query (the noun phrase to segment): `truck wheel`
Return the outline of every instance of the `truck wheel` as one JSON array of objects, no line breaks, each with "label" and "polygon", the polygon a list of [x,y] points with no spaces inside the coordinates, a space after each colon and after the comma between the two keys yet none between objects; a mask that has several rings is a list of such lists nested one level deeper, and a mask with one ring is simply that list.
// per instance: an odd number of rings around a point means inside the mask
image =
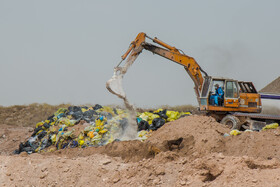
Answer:
[{"label": "truck wheel", "polygon": [[228,115],[224,117],[221,121],[221,123],[225,125],[229,128],[231,129],[235,129],[239,130],[241,127],[241,123],[239,119],[235,116],[231,115]]}]

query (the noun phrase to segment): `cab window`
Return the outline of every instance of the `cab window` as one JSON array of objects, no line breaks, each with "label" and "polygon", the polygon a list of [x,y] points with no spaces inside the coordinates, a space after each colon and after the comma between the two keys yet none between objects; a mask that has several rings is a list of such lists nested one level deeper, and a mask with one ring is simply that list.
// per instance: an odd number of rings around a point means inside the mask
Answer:
[{"label": "cab window", "polygon": [[227,81],[226,84],[226,92],[225,96],[228,98],[237,98],[238,96],[238,90],[236,82],[232,81]]}]

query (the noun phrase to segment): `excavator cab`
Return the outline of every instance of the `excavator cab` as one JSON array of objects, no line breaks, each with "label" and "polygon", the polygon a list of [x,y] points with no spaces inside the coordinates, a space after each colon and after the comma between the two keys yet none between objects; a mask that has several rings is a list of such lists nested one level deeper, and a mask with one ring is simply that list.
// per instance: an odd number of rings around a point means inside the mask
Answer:
[{"label": "excavator cab", "polygon": [[[236,80],[224,78],[211,77],[205,77],[201,93],[200,100],[200,110],[205,111],[212,111],[229,112],[240,111],[244,110],[244,112],[259,112],[261,109],[260,96],[257,92],[252,82],[241,82]],[[223,91],[223,95],[218,98],[218,103],[215,103],[213,99],[217,95],[215,85],[219,85],[219,86]]]},{"label": "excavator cab", "polygon": [[[225,84],[224,80],[212,80],[212,81],[209,92],[208,101],[209,105],[216,106],[223,106],[224,102],[224,84]],[[221,90],[222,91],[218,97],[217,88]],[[215,103],[215,98],[217,95],[217,100]]]}]

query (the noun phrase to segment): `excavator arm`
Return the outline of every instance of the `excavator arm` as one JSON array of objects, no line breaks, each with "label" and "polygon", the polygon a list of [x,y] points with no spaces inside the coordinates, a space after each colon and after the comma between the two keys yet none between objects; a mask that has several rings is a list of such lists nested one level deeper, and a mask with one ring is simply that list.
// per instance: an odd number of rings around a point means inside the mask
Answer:
[{"label": "excavator arm", "polygon": [[[143,49],[150,51],[155,54],[159,55],[172,61],[184,66],[185,69],[193,81],[195,86],[195,91],[198,98],[201,92],[204,79],[202,75],[203,72],[206,76],[208,76],[206,72],[204,72],[195,60],[195,59],[189,56],[185,55],[182,51],[163,42],[156,38],[152,38],[146,35],[146,34],[142,32],[137,35],[137,36],[134,41],[132,41],[128,49],[122,57],[122,61],[117,65],[120,66],[121,62],[126,59],[129,54],[128,60],[135,57],[133,61],[135,60],[137,56],[141,53]],[[151,40],[155,43],[163,47],[160,47],[146,42],[146,38],[150,39]],[[126,70],[122,72],[125,73],[127,69],[128,68],[123,68]]]}]

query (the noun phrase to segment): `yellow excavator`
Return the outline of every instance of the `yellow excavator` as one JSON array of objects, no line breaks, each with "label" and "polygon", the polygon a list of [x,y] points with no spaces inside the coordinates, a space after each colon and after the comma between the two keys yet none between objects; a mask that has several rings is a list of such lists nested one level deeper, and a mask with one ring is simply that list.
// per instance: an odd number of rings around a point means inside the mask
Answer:
[{"label": "yellow excavator", "polygon": [[[199,110],[205,114],[214,117],[217,121],[222,123],[233,129],[240,129],[242,125],[246,129],[258,128],[259,126],[263,126],[267,123],[280,120],[279,116],[264,115],[260,114],[262,107],[261,100],[261,96],[255,88],[252,82],[245,82],[226,78],[209,76],[199,65],[194,58],[187,55],[181,50],[174,47],[156,38],[152,38],[142,32],[137,35],[134,41],[132,41],[128,49],[122,57],[121,62],[116,66],[114,76],[123,76],[138,56],[144,49],[175,62],[180,65],[182,65],[194,82],[194,88],[199,106]],[[214,104],[211,96],[215,94],[215,85],[219,85],[223,91],[223,96],[218,98],[218,103]],[[124,92],[112,89],[113,86],[107,83],[108,90],[122,98],[126,97],[125,96]],[[156,45],[146,42],[147,38],[159,45]],[[127,58],[126,64],[122,67],[119,65]]]}]

